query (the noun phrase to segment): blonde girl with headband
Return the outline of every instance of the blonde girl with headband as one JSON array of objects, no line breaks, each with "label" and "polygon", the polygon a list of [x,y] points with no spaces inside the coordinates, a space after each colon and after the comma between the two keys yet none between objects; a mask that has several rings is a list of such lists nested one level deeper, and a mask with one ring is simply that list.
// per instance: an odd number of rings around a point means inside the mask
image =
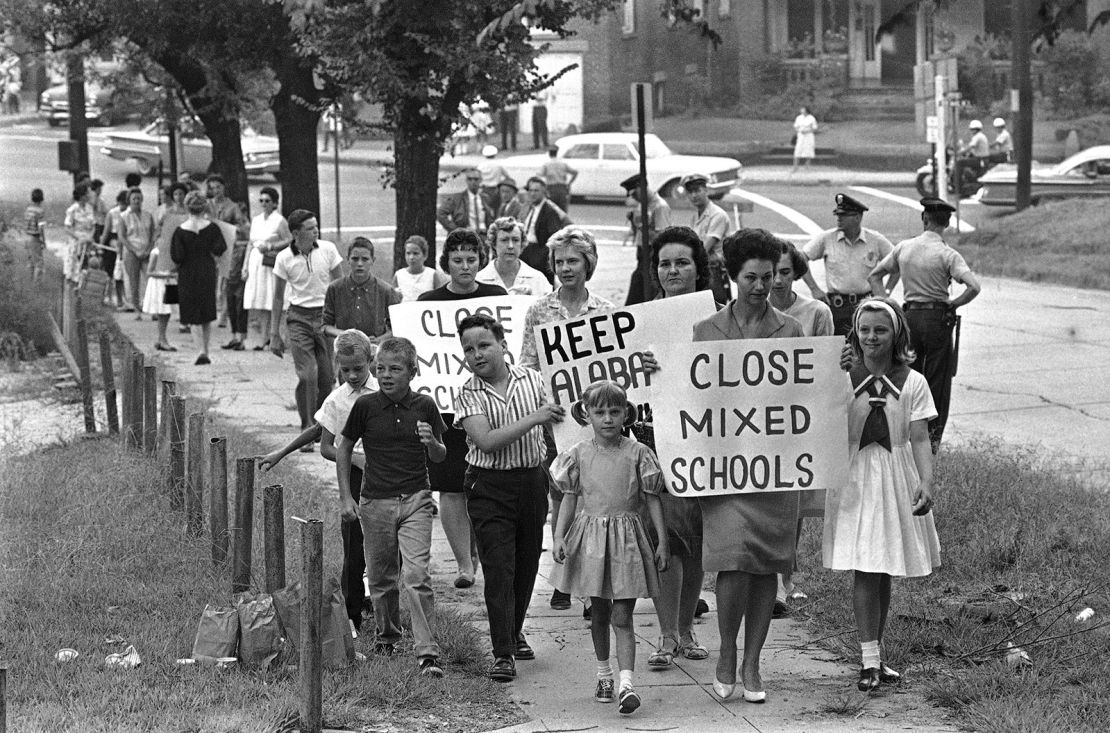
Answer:
[{"label": "blonde girl with headband", "polygon": [[[556,458],[551,467],[552,478],[563,495],[553,553],[554,559],[563,566],[560,588],[573,595],[592,598],[591,633],[597,664],[596,701],[606,703],[614,701],[614,683],[610,660],[610,625],[615,633],[620,683],[616,692],[620,714],[632,714],[641,703],[633,685],[636,639],[632,620],[636,598],[655,597],[661,592],[658,572],[666,569],[669,551],[659,494],[663,486],[662,469],[651,449],[624,436],[623,429],[634,421],[636,412],[623,389],[611,380],[591,383],[571,412],[576,421],[593,427],[593,438],[579,442]],[[644,505],[659,538],[659,546],[653,549],[639,517]]]},{"label": "blonde girl with headband", "polygon": [[908,366],[914,360],[906,318],[901,308],[889,298],[875,298],[863,301],[855,312],[849,342],[857,361],[849,373],[853,394],[849,409],[850,470],[848,486],[827,491],[823,537],[823,564],[833,570],[853,570],[853,607],[863,659],[857,689],[867,693],[882,684],[898,682],[902,676],[882,661],[880,649],[890,604],[892,577],[922,577],[940,565],[940,546],[931,510],[933,506],[932,483],[933,459],[928,436],[928,421],[937,415],[926,379]]}]

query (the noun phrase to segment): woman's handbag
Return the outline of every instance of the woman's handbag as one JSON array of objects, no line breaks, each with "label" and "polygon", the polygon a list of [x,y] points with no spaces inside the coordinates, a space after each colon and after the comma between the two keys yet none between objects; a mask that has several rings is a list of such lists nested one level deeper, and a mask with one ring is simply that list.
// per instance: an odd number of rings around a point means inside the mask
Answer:
[{"label": "woman's handbag", "polygon": [[179,287],[177,283],[166,283],[163,299],[163,303],[169,305],[179,304]]},{"label": "woman's handbag", "polygon": [[277,251],[264,251],[263,254],[262,266],[272,268],[275,264],[277,255]]}]

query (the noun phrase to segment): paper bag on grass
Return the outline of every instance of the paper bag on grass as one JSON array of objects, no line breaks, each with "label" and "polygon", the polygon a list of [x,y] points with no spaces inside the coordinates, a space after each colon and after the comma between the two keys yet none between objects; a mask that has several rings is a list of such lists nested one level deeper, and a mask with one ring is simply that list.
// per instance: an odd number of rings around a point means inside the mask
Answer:
[{"label": "paper bag on grass", "polygon": [[[338,580],[329,577],[322,584],[321,629],[322,663],[327,668],[343,668],[354,662],[354,646],[344,600]],[[303,589],[301,581],[297,581],[273,593],[274,605],[286,636],[299,651],[301,647],[301,610],[303,598]]]},{"label": "paper bag on grass", "polygon": [[237,610],[240,630],[239,657],[243,665],[253,667],[267,667],[276,659],[281,650],[281,631],[275,610],[272,595],[266,594],[239,593],[235,597],[235,606]]},{"label": "paper bag on grass", "polygon": [[235,608],[227,607],[219,607],[207,604],[202,614],[192,650],[192,658],[200,662],[215,664],[216,660],[220,658],[236,657],[239,634],[239,624],[238,615]]}]

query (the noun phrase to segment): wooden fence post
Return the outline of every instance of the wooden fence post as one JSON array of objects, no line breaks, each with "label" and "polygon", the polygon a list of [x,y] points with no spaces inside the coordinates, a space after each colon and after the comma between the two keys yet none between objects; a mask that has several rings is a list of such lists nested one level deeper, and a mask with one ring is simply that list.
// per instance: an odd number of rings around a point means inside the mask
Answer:
[{"label": "wooden fence post", "polygon": [[184,505],[184,497],[186,468],[185,443],[186,397],[174,395],[170,401],[170,415],[168,425],[170,448],[170,472],[168,486],[171,509],[180,510]]},{"label": "wooden fence post", "polygon": [[301,702],[300,719],[302,730],[308,733],[320,733],[322,726],[322,651],[321,644],[322,566],[323,523],[316,519],[310,519],[301,526],[302,551],[303,593],[301,607],[301,641],[300,658],[301,680]]},{"label": "wooden fence post", "polygon": [[130,383],[131,371],[131,361],[134,350],[130,342],[125,340],[121,349],[120,369],[121,410],[120,419],[122,444],[127,448],[129,440],[128,436],[129,426],[128,421],[131,414],[131,407],[130,402],[133,396]]},{"label": "wooden fence post", "polygon": [[[157,367],[152,365],[144,366],[143,374],[144,378],[143,385],[143,450],[149,455],[154,455],[157,449],[158,435],[158,425],[157,396],[158,386]],[[167,408],[163,402],[163,411]]]},{"label": "wooden fence post", "polygon": [[188,424],[186,454],[186,516],[187,530],[190,535],[197,536],[202,535],[203,527],[204,459],[204,430],[205,414],[198,412],[188,415]]},{"label": "wooden fence post", "polygon": [[232,589],[233,593],[246,591],[250,588],[252,563],[253,515],[253,505],[255,466],[255,458],[237,458],[236,469],[236,493],[235,538],[233,548],[233,568]]},{"label": "wooden fence post", "polygon": [[125,443],[128,448],[138,450],[142,449],[143,372],[144,356],[139,350],[132,354],[129,366],[128,385],[128,392],[130,396],[127,402],[129,410],[125,417]]},{"label": "wooden fence post", "polygon": [[266,592],[271,593],[286,586],[284,526],[283,487],[280,483],[265,487],[264,492],[264,539]]},{"label": "wooden fence post", "polygon": [[117,396],[111,347],[111,338],[107,330],[101,330],[98,335],[100,355],[108,428],[109,434],[119,434],[119,418],[117,410]]},{"label": "wooden fence post", "polygon": [[169,422],[171,399],[176,393],[176,382],[171,380],[162,380],[162,396],[161,400],[162,408],[160,415],[158,430],[158,446],[157,451],[158,455],[162,456],[170,444],[169,427]]},{"label": "wooden fence post", "polygon": [[7,681],[7,667],[0,664],[0,733],[7,733],[7,707],[6,703]]},{"label": "wooden fence post", "polygon": [[75,355],[79,369],[79,384],[82,396],[85,429],[87,433],[95,433],[96,429],[89,360],[87,326],[82,318],[76,322],[76,351]]},{"label": "wooden fence post", "polygon": [[214,565],[219,566],[226,562],[228,555],[228,506],[227,439],[223,436],[210,438],[210,504],[209,511],[212,548],[212,560]]}]

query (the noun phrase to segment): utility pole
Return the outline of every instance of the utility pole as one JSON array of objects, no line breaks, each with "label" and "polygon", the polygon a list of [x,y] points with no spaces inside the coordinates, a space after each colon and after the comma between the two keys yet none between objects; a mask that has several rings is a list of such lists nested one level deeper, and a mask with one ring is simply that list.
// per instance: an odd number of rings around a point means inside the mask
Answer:
[{"label": "utility pole", "polygon": [[[86,106],[84,68],[84,56],[77,52],[72,52],[67,55],[66,75],[68,104],[69,113],[68,117],[69,139],[76,145],[78,171],[89,172],[87,123],[85,112]],[[75,177],[78,172],[73,171]]]},{"label": "utility pole", "polygon": [[1011,91],[1011,104],[1015,113],[1015,154],[1017,169],[1015,208],[1020,211],[1029,206],[1031,201],[1031,176],[1033,121],[1030,50],[1031,42],[1031,0],[1011,0],[1013,33],[1011,79],[1014,87]]}]

